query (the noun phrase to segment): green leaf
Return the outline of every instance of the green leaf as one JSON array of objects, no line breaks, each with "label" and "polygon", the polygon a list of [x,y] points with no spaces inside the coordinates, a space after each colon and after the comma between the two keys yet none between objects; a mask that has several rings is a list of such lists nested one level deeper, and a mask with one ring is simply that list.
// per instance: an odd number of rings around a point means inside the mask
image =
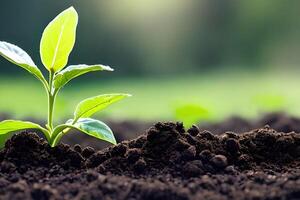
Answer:
[{"label": "green leaf", "polygon": [[71,80],[81,75],[85,74],[89,72],[96,71],[103,71],[101,70],[109,71],[113,71],[113,69],[108,66],[102,65],[88,65],[82,64],[80,65],[72,65],[61,71],[55,75],[54,80],[54,87],[57,89],[61,88]]},{"label": "green leaf", "polygon": [[132,95],[126,94],[104,94],[106,95],[101,95],[84,100],[78,104],[74,114],[74,119],[76,120],[80,118],[84,118],[92,116],[94,114],[99,111],[104,109],[110,105],[121,100],[126,97],[130,97]]},{"label": "green leaf", "polygon": [[76,11],[72,6],[57,16],[53,21],[51,21],[44,31],[42,37],[40,45],[40,49],[41,59],[45,67],[50,71],[55,72],[59,71],[66,66],[67,62],[68,62],[68,58],[74,46],[75,42],[76,34],[76,30],[78,22],[78,15]]},{"label": "green leaf", "polygon": [[12,137],[13,133],[6,133],[8,134],[0,135],[0,149],[2,149],[5,145],[6,141]]},{"label": "green leaf", "polygon": [[53,147],[57,145],[61,138],[71,129],[76,129],[84,133],[102,140],[109,142],[116,145],[116,141],[112,131],[106,124],[98,120],[93,119],[89,118],[82,118],[75,122],[74,124],[74,120],[69,120],[64,124],[57,127],[55,129],[53,133],[55,136],[51,142],[51,146]]},{"label": "green leaf", "polygon": [[258,94],[253,97],[253,102],[256,107],[261,111],[269,112],[276,111],[284,110],[284,109],[286,105],[286,100],[284,96],[279,94],[270,94],[264,93],[266,94]]},{"label": "green leaf", "polygon": [[46,81],[43,75],[31,58],[26,52],[19,47],[15,45],[2,41],[0,41],[0,55],[7,59],[9,61],[16,65],[17,65],[28,71],[45,84],[47,82]]},{"label": "green leaf", "polygon": [[73,120],[69,120],[66,124],[71,125],[80,131],[81,131],[89,135],[105,141],[109,142],[113,144],[116,144],[116,140],[112,131],[106,124],[98,120],[93,119],[89,118],[80,118],[73,126]]},{"label": "green leaf", "polygon": [[3,146],[8,138],[10,137],[11,133],[28,129],[37,129],[43,132],[45,135],[48,141],[50,140],[49,133],[46,129],[43,128],[39,125],[31,122],[12,120],[7,120],[0,122],[0,147],[4,147]]}]

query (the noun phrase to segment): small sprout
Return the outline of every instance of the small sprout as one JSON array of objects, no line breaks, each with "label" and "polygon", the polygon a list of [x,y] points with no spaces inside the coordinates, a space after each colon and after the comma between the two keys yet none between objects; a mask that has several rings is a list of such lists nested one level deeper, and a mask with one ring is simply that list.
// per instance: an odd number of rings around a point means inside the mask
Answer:
[{"label": "small sprout", "polygon": [[56,97],[60,89],[73,79],[81,75],[94,71],[113,71],[113,69],[107,66],[98,64],[94,65],[86,65],[84,64],[67,66],[69,56],[74,46],[75,42],[78,19],[78,14],[74,8],[70,7],[57,16],[46,28],[43,33],[40,45],[40,54],[42,62],[45,67],[49,72],[49,82],[45,79],[42,73],[32,60],[30,56],[22,49],[10,43],[0,41],[0,55],[9,61],[23,68],[35,76],[43,84],[48,96],[48,122],[45,129],[37,124],[31,122],[11,120],[7,120],[0,122],[0,147],[3,147],[6,141],[11,135],[14,132],[29,129],[36,129],[41,131],[45,136],[47,140],[52,147],[56,146],[64,135],[68,133],[71,129],[75,129],[86,134],[111,143],[116,144],[115,138],[110,128],[101,121],[90,118],[95,113],[104,109],[110,105],[123,99],[130,96],[129,94],[109,94],[101,95],[84,100],[78,104],[74,114],[74,118],[69,120],[64,124],[53,127],[53,116]]},{"label": "small sprout", "polygon": [[272,111],[278,111],[283,109],[286,104],[286,100],[285,100],[284,96],[276,94],[261,94],[253,97],[253,102],[255,106],[256,107],[261,110],[269,112]]},{"label": "small sprout", "polygon": [[210,115],[209,111],[205,108],[197,104],[183,104],[185,105],[177,106],[175,110],[175,115],[176,119],[184,122],[185,126],[189,127],[194,124],[199,122],[202,120],[208,119],[210,116]]}]

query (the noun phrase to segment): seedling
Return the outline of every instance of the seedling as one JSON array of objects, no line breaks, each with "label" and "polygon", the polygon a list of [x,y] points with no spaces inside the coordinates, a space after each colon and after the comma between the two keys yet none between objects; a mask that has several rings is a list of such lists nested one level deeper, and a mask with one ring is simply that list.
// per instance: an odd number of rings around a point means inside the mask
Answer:
[{"label": "seedling", "polygon": [[259,109],[266,112],[278,111],[283,110],[286,105],[286,100],[283,95],[277,94],[259,94],[255,96],[252,98],[254,105]]},{"label": "seedling", "polygon": [[48,121],[45,128],[35,123],[25,121],[7,120],[0,122],[0,145],[3,146],[5,142],[13,132],[29,129],[38,129],[44,134],[49,143],[52,147],[56,146],[62,137],[72,129],[78,130],[86,134],[111,143],[116,145],[116,141],[112,131],[107,125],[100,121],[90,118],[93,114],[130,95],[126,94],[106,94],[97,96],[84,100],[78,104],[74,114],[74,118],[69,120],[64,124],[54,127],[53,122],[53,117],[55,102],[57,96],[60,89],[73,79],[81,75],[94,71],[113,71],[111,67],[98,64],[94,65],[87,65],[83,64],[77,65],[72,65],[65,68],[67,64],[69,56],[74,46],[75,42],[76,32],[78,20],[78,14],[74,8],[70,7],[61,13],[52,21],[49,24],[43,32],[40,44],[40,54],[42,62],[45,67],[49,72],[49,81],[47,82],[42,73],[32,60],[30,56],[22,49],[12,44],[5,42],[0,42],[0,55],[9,61],[21,67],[29,72],[41,81],[47,93],[48,101]]},{"label": "seedling", "polygon": [[208,110],[205,108],[197,104],[189,103],[190,104],[186,104],[179,106],[177,106],[175,110],[175,116],[177,120],[182,120],[185,125],[185,126],[189,127],[194,124],[199,122],[202,120],[206,120],[208,119],[210,114]]}]

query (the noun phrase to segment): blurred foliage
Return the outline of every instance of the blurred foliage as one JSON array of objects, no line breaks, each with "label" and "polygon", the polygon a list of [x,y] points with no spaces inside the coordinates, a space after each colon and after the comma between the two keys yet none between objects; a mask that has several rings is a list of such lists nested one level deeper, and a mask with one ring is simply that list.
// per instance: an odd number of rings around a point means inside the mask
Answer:
[{"label": "blurred foliage", "polygon": [[262,112],[281,111],[284,111],[286,104],[286,100],[284,96],[283,95],[273,94],[259,94],[253,97],[253,102],[256,108],[260,110]]},{"label": "blurred foliage", "polygon": [[[204,75],[200,76],[193,74],[185,76],[181,76],[164,78],[143,77],[135,78],[120,78],[117,80],[94,80],[84,84],[78,80],[74,80],[73,86],[67,85],[57,100],[57,105],[55,111],[56,119],[63,121],[73,116],[71,114],[77,104],[83,99],[98,94],[112,93],[122,91],[133,94],[133,97],[109,108],[100,114],[101,118],[126,119],[133,119],[153,121],[162,120],[175,120],[175,108],[190,104],[195,104],[209,111],[209,118],[201,121],[217,121],[233,115],[248,117],[255,117],[259,115],[268,108],[268,111],[278,110],[278,108],[283,107],[284,111],[291,114],[300,116],[300,106],[299,108],[300,94],[298,73],[294,72],[285,73],[279,72],[261,72],[256,75],[252,72],[220,73],[208,76]],[[8,77],[0,77],[0,89],[1,93],[0,104],[0,113],[7,112],[17,119],[32,117],[43,119],[47,112],[46,95],[38,81],[32,78],[28,79],[23,77],[17,77],[15,80]],[[263,98],[258,103],[255,103],[255,97]]]},{"label": "blurred foliage", "polygon": [[[250,67],[260,68],[268,66],[294,66],[300,63],[298,53],[300,49],[300,22],[299,13],[300,1],[294,0],[276,0],[268,1],[254,0],[250,1],[228,0],[193,0],[189,1],[175,0],[147,0],[143,1],[137,0],[125,0],[121,2],[114,0],[89,0],[85,1],[71,0],[48,1],[32,0],[23,1],[12,0],[1,2],[0,13],[0,22],[1,26],[0,39],[18,44],[32,55],[38,55],[39,47],[39,41],[43,28],[57,13],[73,4],[80,14],[77,44],[70,60],[74,63],[90,63],[101,62],[115,67],[117,76],[150,75],[176,73],[189,71],[196,72],[201,72],[213,69],[217,70],[221,68],[242,68]],[[10,71],[19,71],[12,67],[2,67],[1,74]],[[0,66],[10,66],[7,62],[0,60]],[[36,63],[41,64],[39,57],[33,57]]]}]

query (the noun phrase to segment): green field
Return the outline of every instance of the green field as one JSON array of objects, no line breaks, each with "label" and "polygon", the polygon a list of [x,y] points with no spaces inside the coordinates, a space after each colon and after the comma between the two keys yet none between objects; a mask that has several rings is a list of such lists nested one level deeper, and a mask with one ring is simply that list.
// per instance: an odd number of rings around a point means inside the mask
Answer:
[{"label": "green field", "polygon": [[[282,110],[296,115],[300,115],[300,81],[297,77],[297,73],[254,73],[247,72],[240,73],[220,72],[216,74],[197,75],[187,75],[180,77],[172,77],[132,78],[107,81],[96,81],[85,83],[87,76],[73,81],[73,84],[67,85],[61,92],[58,99],[55,115],[56,119],[60,120],[71,117],[76,104],[85,98],[105,93],[114,93],[119,92],[132,94],[132,97],[112,106],[99,115],[99,117],[122,119],[155,120],[173,120],[175,111],[178,107],[191,104],[200,106],[206,109],[209,113],[209,120],[219,120],[232,115],[237,115],[247,117],[254,117],[264,112]],[[0,113],[6,112],[19,119],[30,117],[45,119],[47,110],[46,95],[38,81],[28,75],[16,78],[10,78],[2,76],[0,79]]]}]

